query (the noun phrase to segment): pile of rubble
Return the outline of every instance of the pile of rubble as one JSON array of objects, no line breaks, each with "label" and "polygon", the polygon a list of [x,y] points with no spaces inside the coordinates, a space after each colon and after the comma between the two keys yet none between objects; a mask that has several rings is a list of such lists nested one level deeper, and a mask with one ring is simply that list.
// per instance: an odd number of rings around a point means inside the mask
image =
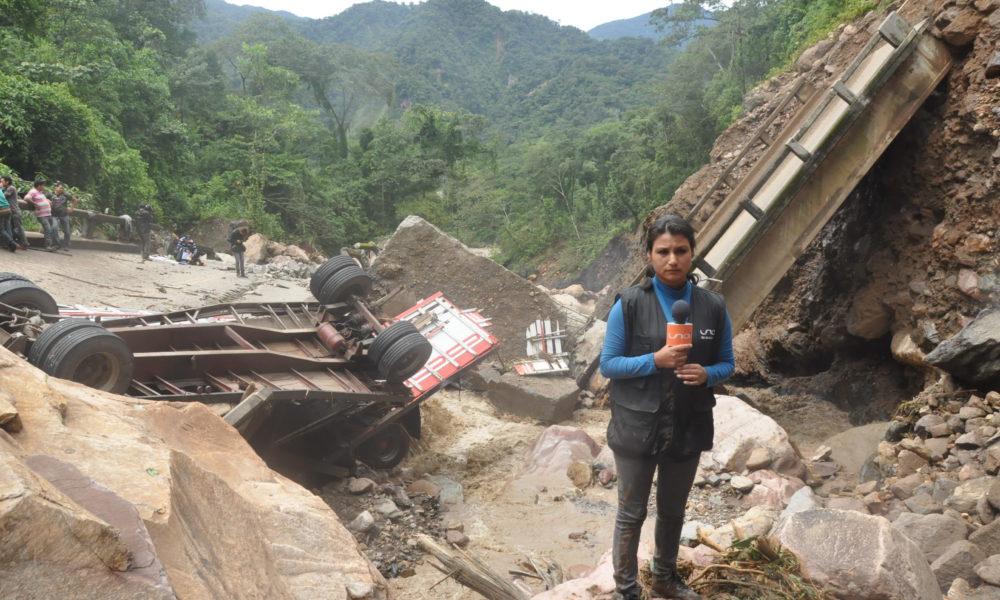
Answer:
[{"label": "pile of rubble", "polygon": [[443,517],[444,508],[461,502],[461,485],[442,477],[412,479],[403,469],[394,474],[383,471],[366,470],[363,476],[353,477],[327,486],[319,494],[335,510],[342,522],[354,535],[359,547],[385,577],[407,577],[413,574],[415,565],[424,555],[415,542],[419,533],[443,539],[447,542],[463,548],[470,542],[460,522],[445,523]]}]

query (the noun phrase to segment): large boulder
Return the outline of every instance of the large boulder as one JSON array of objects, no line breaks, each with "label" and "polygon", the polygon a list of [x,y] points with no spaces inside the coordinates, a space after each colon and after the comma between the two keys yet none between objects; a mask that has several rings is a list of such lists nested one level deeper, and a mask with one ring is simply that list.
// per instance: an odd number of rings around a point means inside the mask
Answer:
[{"label": "large boulder", "polygon": [[475,307],[492,319],[491,331],[503,344],[504,359],[523,358],[526,352],[525,329],[535,318],[561,320],[561,309],[549,296],[530,282],[488,258],[476,255],[460,242],[419,217],[409,216],[401,223],[376,260],[373,270],[388,290],[403,286],[403,290],[383,307],[386,312],[392,314],[440,291],[458,306]]},{"label": "large boulder", "polygon": [[950,373],[959,379],[977,384],[1000,384],[1000,308],[991,308],[980,312],[974,320],[952,337],[940,344],[925,357],[927,362]]},{"label": "large boulder", "polygon": [[502,412],[550,423],[557,423],[571,417],[578,401],[579,390],[575,382],[568,377],[555,375],[523,376],[511,371],[502,374],[494,367],[487,366],[479,368],[471,377],[474,387],[485,392],[490,402]]},{"label": "large boulder", "polygon": [[739,472],[745,469],[747,461],[754,450],[760,448],[768,450],[772,459],[770,468],[780,473],[801,478],[805,477],[805,467],[792,446],[786,431],[772,419],[736,397],[728,396],[716,396],[717,404],[714,410],[715,433],[713,449],[702,454],[700,464],[702,470]]},{"label": "large boulder", "polygon": [[234,226],[237,222],[221,217],[211,217],[197,226],[190,234],[200,247],[202,246],[209,247],[218,252],[229,252],[229,247],[228,236]]},{"label": "large boulder", "polygon": [[587,389],[592,375],[597,368],[606,332],[607,325],[605,321],[595,319],[591,325],[581,334],[575,346],[570,364],[572,375],[581,389]]},{"label": "large boulder", "polygon": [[263,264],[267,261],[268,255],[268,240],[262,234],[254,233],[245,241],[244,245],[246,249],[244,255],[245,264]]},{"label": "large boulder", "polygon": [[[347,585],[371,585],[375,598],[387,598],[385,583],[328,506],[310,492],[270,470],[238,434],[203,404],[155,402],[116,396],[50,377],[0,348],[0,386],[15,400],[24,429],[8,437],[8,456],[31,458],[0,471],[20,473],[13,489],[40,491],[23,506],[50,512],[48,528],[40,527],[38,519],[6,522],[0,548],[15,551],[35,538],[45,541],[38,559],[25,560],[0,578],[0,598],[159,598],[154,579],[125,578],[117,588],[95,561],[116,568],[129,565],[118,558],[123,543],[136,567],[157,556],[176,597],[188,599],[239,598],[347,599]],[[27,471],[31,465],[67,487],[66,495]],[[116,497],[131,506],[149,534],[145,536],[123,510]],[[68,552],[74,543],[88,544],[105,537],[109,541],[88,551]],[[69,497],[70,488],[92,488],[86,495]],[[152,542],[139,562],[144,539]],[[93,511],[102,512],[113,524],[93,516]],[[135,594],[125,585],[144,586]],[[14,562],[0,559],[6,567]]]},{"label": "large boulder", "polygon": [[575,464],[585,464],[589,474],[591,464],[600,451],[598,444],[584,431],[571,427],[552,425],[541,433],[529,454],[527,466],[518,481],[522,483],[543,485],[552,489],[570,485],[571,482],[567,475],[568,470]]},{"label": "large boulder", "polygon": [[877,598],[881,600],[941,600],[942,596],[939,585],[924,555],[918,546],[883,518],[850,511],[821,509],[794,513],[780,523],[774,532],[780,542],[799,557],[804,574],[824,587],[842,600],[859,600]]}]

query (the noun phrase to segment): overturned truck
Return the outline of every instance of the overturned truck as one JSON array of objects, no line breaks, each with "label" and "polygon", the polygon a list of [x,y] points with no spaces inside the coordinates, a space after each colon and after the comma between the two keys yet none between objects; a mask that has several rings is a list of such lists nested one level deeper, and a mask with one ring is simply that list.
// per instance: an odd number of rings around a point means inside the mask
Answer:
[{"label": "overturned truck", "polygon": [[158,314],[68,316],[46,292],[21,275],[0,272],[0,343],[52,376],[72,380],[91,387],[138,398],[180,402],[196,401],[223,408],[225,420],[238,429],[261,456],[279,470],[310,471],[340,476],[352,473],[357,458],[375,468],[395,467],[407,454],[411,438],[420,438],[420,404],[447,383],[491,353],[498,342],[488,331],[489,321],[474,310],[459,310],[439,292],[391,319],[379,315],[379,308],[390,296],[371,301],[373,279],[348,256],[335,256],[322,265],[311,278],[310,289],[319,302],[287,303],[226,303]]}]

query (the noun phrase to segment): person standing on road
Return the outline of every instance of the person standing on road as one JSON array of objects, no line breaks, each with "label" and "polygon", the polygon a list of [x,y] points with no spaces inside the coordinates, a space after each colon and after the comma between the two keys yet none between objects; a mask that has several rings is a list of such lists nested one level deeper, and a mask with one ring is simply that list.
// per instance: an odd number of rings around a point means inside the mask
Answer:
[{"label": "person standing on road", "polygon": [[32,206],[36,217],[42,227],[42,231],[44,238],[44,246],[46,250],[53,251],[59,249],[58,234],[52,214],[50,201],[44,192],[46,181],[39,178],[34,181],[34,186],[25,196],[25,201]]},{"label": "person standing on road", "polygon": [[230,233],[228,237],[232,253],[236,261],[236,269],[238,277],[246,277],[245,270],[245,247],[244,243],[249,235],[249,229],[246,225],[234,228]]},{"label": "person standing on road", "polygon": [[17,246],[12,236],[11,229],[11,210],[5,195],[0,193],[0,243],[7,249],[12,252],[16,252]]},{"label": "person standing on road", "polygon": [[[49,198],[51,206],[53,222],[55,226],[55,239],[64,249],[70,249],[71,225],[71,216],[77,205],[78,199],[67,191],[64,184],[58,182]],[[59,242],[59,231],[62,230],[63,237],[61,242]]]},{"label": "person standing on road", "polygon": [[139,207],[133,217],[137,232],[139,236],[140,240],[142,260],[144,261],[149,259],[150,247],[150,236],[152,223],[154,222],[155,218],[151,205],[142,203]]},{"label": "person standing on road", "polygon": [[[617,600],[640,600],[637,555],[641,528],[645,519],[654,472],[658,471],[655,534],[651,595],[666,599],[697,600],[703,597],[690,589],[676,571],[676,560],[687,500],[696,472],[701,452],[712,448],[714,394],[712,389],[734,371],[731,325],[723,296],[699,287],[692,269],[695,235],[690,223],[675,214],[657,218],[646,234],[647,279],[621,293],[610,312],[600,362],[602,375],[610,379],[611,413],[607,434],[608,446],[613,450],[618,474],[618,507],[614,529],[613,561]],[[667,345],[666,325],[673,320],[672,307],[678,299],[689,303],[693,327],[692,344]]]},{"label": "person standing on road", "polygon": [[27,241],[22,222],[22,216],[19,204],[19,197],[17,189],[13,184],[12,178],[8,175],[0,176],[0,188],[11,210],[10,221],[11,232],[13,240],[19,249],[23,250],[27,248]]}]

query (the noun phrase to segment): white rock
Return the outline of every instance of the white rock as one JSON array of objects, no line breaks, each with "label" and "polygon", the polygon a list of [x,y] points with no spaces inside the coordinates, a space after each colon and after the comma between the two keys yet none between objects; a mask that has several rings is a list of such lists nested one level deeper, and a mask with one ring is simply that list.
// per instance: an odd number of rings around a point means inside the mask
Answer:
[{"label": "white rock", "polygon": [[741,400],[731,396],[717,396],[717,405],[714,410],[715,435],[713,449],[702,454],[700,461],[701,468],[706,471],[721,472],[725,471],[736,472],[743,471],[752,452],[757,448],[767,448],[773,458],[772,469],[781,473],[802,478],[805,474],[805,469],[789,441],[787,433],[774,420],[753,408]]}]

